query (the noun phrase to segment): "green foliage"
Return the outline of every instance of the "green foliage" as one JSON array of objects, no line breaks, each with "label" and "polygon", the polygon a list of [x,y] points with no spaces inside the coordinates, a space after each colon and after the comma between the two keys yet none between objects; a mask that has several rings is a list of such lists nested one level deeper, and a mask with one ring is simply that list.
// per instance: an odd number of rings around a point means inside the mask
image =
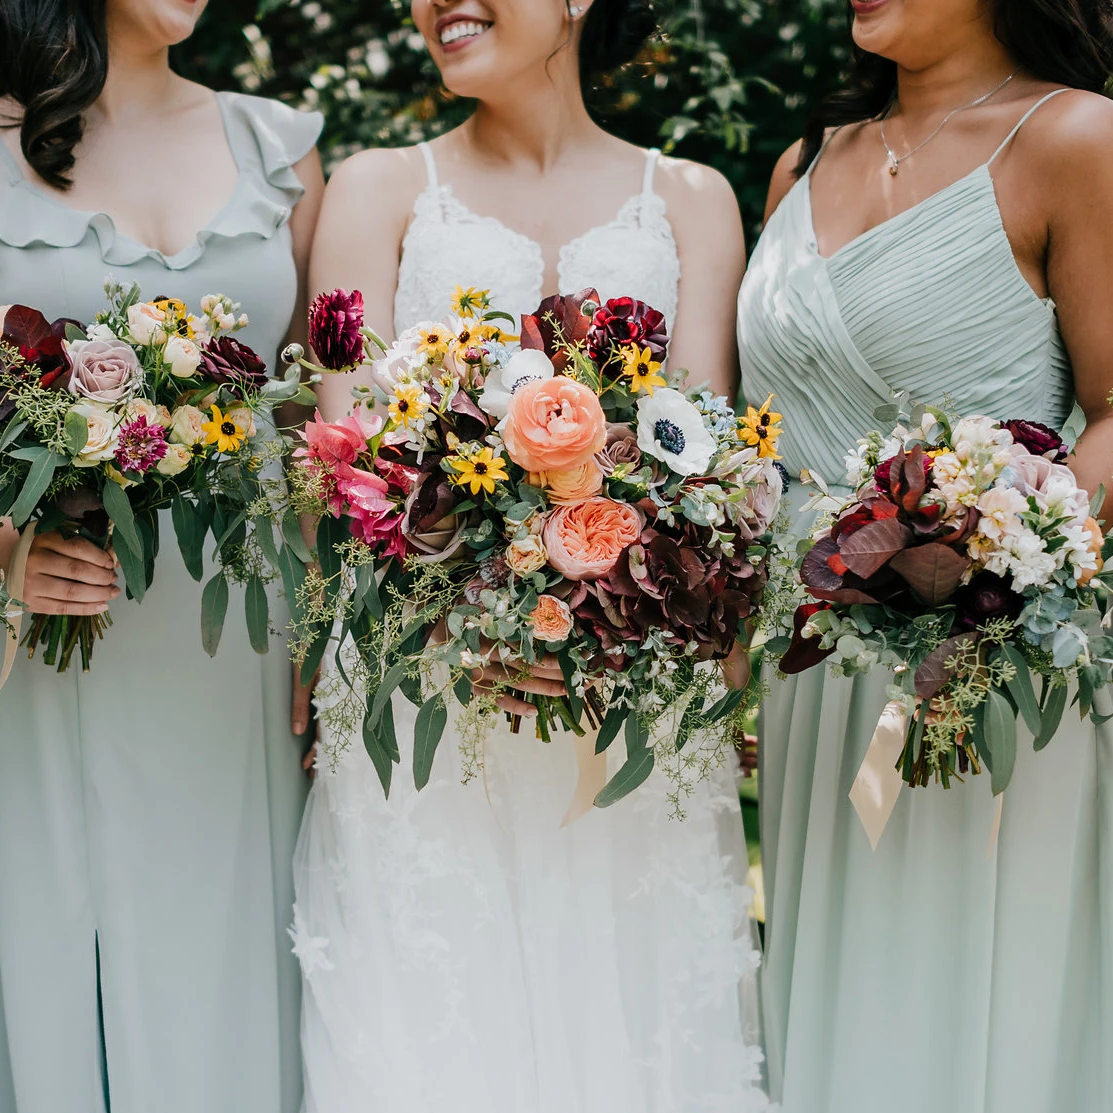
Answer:
[{"label": "green foliage", "polygon": [[[638,61],[591,92],[590,105],[602,124],[631,141],[716,166],[736,188],[750,235],[760,223],[769,176],[778,155],[800,135],[811,104],[835,82],[846,57],[845,4],[840,0],[657,0],[662,35],[647,47]],[[176,59],[181,71],[216,88],[244,90],[323,110],[328,120],[322,146],[327,168],[365,146],[410,144],[453,127],[468,114],[468,106],[443,91],[421,41],[409,23],[406,0],[225,0],[211,5],[205,21]]]}]

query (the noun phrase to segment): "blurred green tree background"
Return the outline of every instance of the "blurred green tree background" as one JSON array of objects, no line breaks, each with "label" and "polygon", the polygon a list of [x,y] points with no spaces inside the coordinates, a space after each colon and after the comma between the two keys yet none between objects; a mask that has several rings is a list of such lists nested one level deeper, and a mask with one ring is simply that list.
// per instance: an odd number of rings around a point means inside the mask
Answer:
[{"label": "blurred green tree background", "polygon": [[[766,189],[775,158],[800,135],[810,105],[834,84],[848,57],[845,0],[656,0],[660,32],[635,63],[593,90],[589,104],[601,123],[629,140],[714,165],[735,185],[751,239],[760,223]],[[451,127],[467,114],[468,105],[445,94],[421,42],[408,21],[409,0],[213,0],[196,35],[176,54],[179,70],[218,89],[240,89],[323,110],[328,120],[322,148],[327,170],[362,146],[410,144]]]}]

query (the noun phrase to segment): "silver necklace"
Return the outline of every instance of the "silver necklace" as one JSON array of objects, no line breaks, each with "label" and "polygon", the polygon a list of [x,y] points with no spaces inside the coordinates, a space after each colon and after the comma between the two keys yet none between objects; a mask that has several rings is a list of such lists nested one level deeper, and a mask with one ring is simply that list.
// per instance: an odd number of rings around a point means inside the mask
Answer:
[{"label": "silver necklace", "polygon": [[989,92],[968,103],[951,110],[930,135],[906,154],[898,156],[889,145],[885,135],[885,122],[890,116],[897,103],[896,98],[882,117],[880,123],[880,137],[889,159],[889,174],[895,177],[898,173],[901,165],[931,142],[954,116],[963,111],[982,105],[1003,89],[1017,76],[1018,70],[1010,74],[997,86]]}]

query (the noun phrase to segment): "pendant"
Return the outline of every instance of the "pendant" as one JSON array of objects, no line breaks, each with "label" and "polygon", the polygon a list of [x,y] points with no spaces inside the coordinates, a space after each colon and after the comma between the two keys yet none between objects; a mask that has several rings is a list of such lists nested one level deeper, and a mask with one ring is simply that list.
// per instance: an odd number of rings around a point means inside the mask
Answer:
[{"label": "pendant", "polygon": [[899,171],[899,162],[894,159],[890,162],[889,171],[890,176],[895,177]]}]

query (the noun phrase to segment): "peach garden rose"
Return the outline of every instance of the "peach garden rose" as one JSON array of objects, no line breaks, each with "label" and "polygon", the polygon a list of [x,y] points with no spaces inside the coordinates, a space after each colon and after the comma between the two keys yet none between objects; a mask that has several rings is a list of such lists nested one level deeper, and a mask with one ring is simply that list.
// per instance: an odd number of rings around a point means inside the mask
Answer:
[{"label": "peach garden rose", "polygon": [[535,473],[530,474],[529,480],[532,485],[543,488],[553,503],[574,503],[599,494],[602,489],[604,475],[598,463],[593,458],[582,465],[575,468]]},{"label": "peach garden rose", "polygon": [[548,517],[543,535],[551,566],[567,578],[574,580],[594,580],[604,575],[613,568],[623,550],[640,538],[645,518],[636,507],[603,497],[594,497],[572,505],[559,507]]},{"label": "peach garden rose", "polygon": [[564,375],[552,379],[528,382],[511,397],[503,436],[510,458],[528,472],[564,471],[581,467],[606,445],[606,423],[599,399],[591,388]]},{"label": "peach garden rose", "polygon": [[554,596],[546,594],[539,597],[538,604],[529,617],[533,630],[534,637],[539,640],[551,643],[558,643],[567,639],[573,629],[573,617],[570,609],[564,601]]}]

